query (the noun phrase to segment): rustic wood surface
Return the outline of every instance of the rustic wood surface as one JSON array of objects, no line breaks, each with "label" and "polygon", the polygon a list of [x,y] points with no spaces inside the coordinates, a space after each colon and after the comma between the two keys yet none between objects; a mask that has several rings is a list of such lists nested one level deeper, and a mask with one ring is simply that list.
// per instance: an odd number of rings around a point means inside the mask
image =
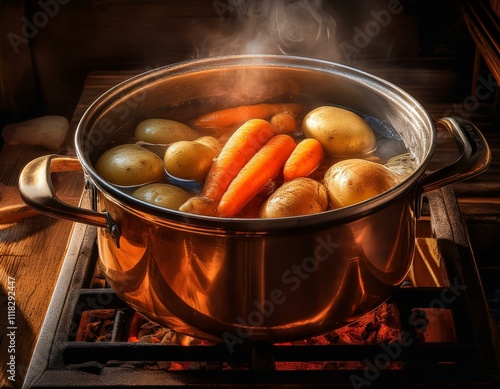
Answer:
[{"label": "rustic wood surface", "polygon": [[[15,340],[17,369],[16,386],[20,385],[27,367],[57,279],[73,223],[40,215],[27,214],[25,218],[16,223],[0,225],[0,304],[2,308],[0,316],[0,359],[2,363],[2,378],[0,382],[3,386],[12,384],[6,379],[4,361],[8,360],[8,345],[6,316],[4,308],[7,304],[10,277],[15,280],[16,326],[17,327]],[[486,173],[455,186],[462,212],[476,218],[485,217],[497,222],[500,216],[500,161],[500,132],[487,114],[481,121],[482,129],[490,144],[494,156],[492,165]],[[17,191],[17,181],[20,170],[29,161],[38,156],[52,153],[47,150],[34,147],[9,146],[0,151],[0,171],[1,207],[12,207],[22,203]],[[70,129],[65,144],[57,153],[74,156],[73,134],[79,119],[91,102],[105,90],[136,73],[134,72],[104,72],[89,75],[70,124]],[[67,173],[54,176],[54,183],[62,200],[77,205],[83,190],[83,176],[77,173]],[[448,160],[453,147],[446,139],[439,142],[434,163],[438,166]],[[427,107],[433,116],[439,118],[447,109],[446,105],[432,104]]]}]

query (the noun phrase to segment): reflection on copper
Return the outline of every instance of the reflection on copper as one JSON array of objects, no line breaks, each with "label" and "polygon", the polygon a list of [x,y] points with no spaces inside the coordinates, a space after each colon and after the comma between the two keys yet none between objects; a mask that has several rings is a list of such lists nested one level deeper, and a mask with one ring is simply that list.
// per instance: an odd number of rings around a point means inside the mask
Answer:
[{"label": "reflection on copper", "polygon": [[[120,240],[120,249],[116,249],[115,247],[111,248],[106,244],[99,244],[100,253],[99,254],[102,261],[106,268],[114,271],[125,272],[134,268],[143,258],[146,251],[146,248],[143,242],[137,243],[130,240],[125,236],[122,236]],[[102,235],[106,234],[106,231],[100,229],[99,234]],[[100,240],[106,242],[106,237],[100,235]]]},{"label": "reflection on copper", "polygon": [[160,268],[161,274],[168,272],[172,272],[171,276],[172,280],[171,286],[175,293],[183,299],[187,304],[203,313],[210,313],[210,307],[207,295],[213,285],[221,266],[222,258],[221,253],[214,249],[211,253],[208,249],[204,251],[202,256],[198,255],[198,251],[191,241],[185,240],[182,245],[180,259],[175,263],[169,263],[169,265],[176,265],[174,269],[167,269],[163,264],[156,261]]},{"label": "reflection on copper", "polygon": [[195,338],[188,336],[183,336],[183,337],[180,343],[183,346],[189,346],[194,339],[195,341]]},{"label": "reflection on copper", "polygon": [[[406,208],[403,212],[399,212],[399,217],[397,220],[380,218],[375,220],[371,218],[366,218],[350,227],[356,247],[361,251],[361,257],[366,258],[366,263],[370,267],[372,274],[383,282],[389,285],[397,285],[401,283],[408,272],[409,262],[401,260],[404,258],[412,256],[411,243],[415,234],[413,220],[414,217],[412,209]],[[390,235],[391,239],[387,239]]]}]

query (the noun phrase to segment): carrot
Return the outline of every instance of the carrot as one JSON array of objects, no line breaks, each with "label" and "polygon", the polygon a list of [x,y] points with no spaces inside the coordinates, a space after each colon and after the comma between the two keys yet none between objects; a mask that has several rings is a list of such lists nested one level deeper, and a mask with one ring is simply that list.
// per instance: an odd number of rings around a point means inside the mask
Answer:
[{"label": "carrot", "polygon": [[258,218],[258,212],[260,207],[265,200],[266,198],[262,196],[256,195],[255,197],[250,200],[240,209],[236,215],[234,215],[235,217],[240,218]]},{"label": "carrot", "polygon": [[286,162],[284,166],[283,174],[285,181],[290,181],[299,177],[306,177],[318,167],[324,157],[324,151],[320,142],[313,138],[307,138],[300,142],[296,147]]},{"label": "carrot", "polygon": [[238,106],[213,112],[202,116],[194,120],[194,125],[199,128],[208,129],[226,128],[238,124],[242,123],[248,120],[256,118],[261,119],[266,119],[277,113],[283,112],[295,115],[299,113],[302,109],[301,104],[291,103],[277,103],[275,104],[262,104]]},{"label": "carrot", "polygon": [[220,216],[225,217],[231,217],[237,214],[243,206],[255,196],[268,181],[277,175],[296,146],[295,140],[290,136],[283,134],[279,134],[270,139],[241,170],[231,183],[221,199],[217,209]]},{"label": "carrot", "polygon": [[252,119],[247,121],[234,132],[225,144],[219,154],[215,159],[207,175],[202,192],[203,197],[216,201],[220,200],[222,196],[232,181],[244,166],[267,141],[273,137],[274,133],[272,126],[267,121],[260,119]]}]

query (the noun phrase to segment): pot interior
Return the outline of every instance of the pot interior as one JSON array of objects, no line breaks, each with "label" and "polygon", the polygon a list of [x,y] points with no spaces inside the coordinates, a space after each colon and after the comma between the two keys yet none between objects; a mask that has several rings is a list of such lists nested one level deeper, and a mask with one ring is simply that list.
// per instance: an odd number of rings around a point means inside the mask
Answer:
[{"label": "pot interior", "polygon": [[[182,122],[187,122],[203,114],[228,107],[269,102],[299,102],[312,107],[322,104],[338,105],[372,117],[395,132],[403,141],[417,162],[417,171],[400,185],[404,188],[413,184],[423,173],[432,155],[435,139],[435,129],[430,117],[420,104],[405,92],[390,83],[366,73],[341,65],[313,59],[272,55],[268,56],[242,56],[218,57],[182,63],[153,70],[130,79],[118,85],[100,97],[87,111],[78,126],[76,136],[76,147],[78,156],[85,170],[99,187],[119,197],[124,195],[94,172],[93,163],[101,153],[112,145],[130,141],[136,124],[145,119],[155,117],[172,119]],[[381,197],[392,195],[390,190]]]}]

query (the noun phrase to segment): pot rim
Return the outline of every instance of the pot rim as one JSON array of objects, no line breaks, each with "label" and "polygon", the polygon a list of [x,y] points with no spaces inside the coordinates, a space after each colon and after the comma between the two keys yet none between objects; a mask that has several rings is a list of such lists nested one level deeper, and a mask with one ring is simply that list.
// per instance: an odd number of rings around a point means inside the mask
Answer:
[{"label": "pot rim", "polygon": [[[135,210],[143,217],[149,215],[167,222],[180,222],[192,226],[209,227],[226,231],[232,229],[243,232],[270,231],[310,227],[355,218],[371,213],[404,195],[417,185],[432,157],[436,141],[436,130],[433,120],[423,106],[409,93],[387,80],[353,67],[329,61],[306,57],[269,54],[262,55],[244,54],[240,55],[219,56],[190,60],[164,66],[144,72],[123,81],[100,95],[87,109],[78,123],[75,135],[75,144],[76,154],[89,181],[115,203],[131,212]],[[386,98],[422,119],[422,123],[430,130],[430,144],[421,162],[414,172],[400,183],[386,192],[354,205],[310,215],[266,219],[256,218],[226,218],[191,214],[154,205],[135,198],[102,178],[97,174],[88,156],[82,148],[81,142],[91,119],[99,113],[107,103],[126,97],[127,93],[148,85],[154,80],[201,71],[251,66],[280,67],[303,69],[340,76],[355,83],[362,83],[373,89],[382,90]]]}]

